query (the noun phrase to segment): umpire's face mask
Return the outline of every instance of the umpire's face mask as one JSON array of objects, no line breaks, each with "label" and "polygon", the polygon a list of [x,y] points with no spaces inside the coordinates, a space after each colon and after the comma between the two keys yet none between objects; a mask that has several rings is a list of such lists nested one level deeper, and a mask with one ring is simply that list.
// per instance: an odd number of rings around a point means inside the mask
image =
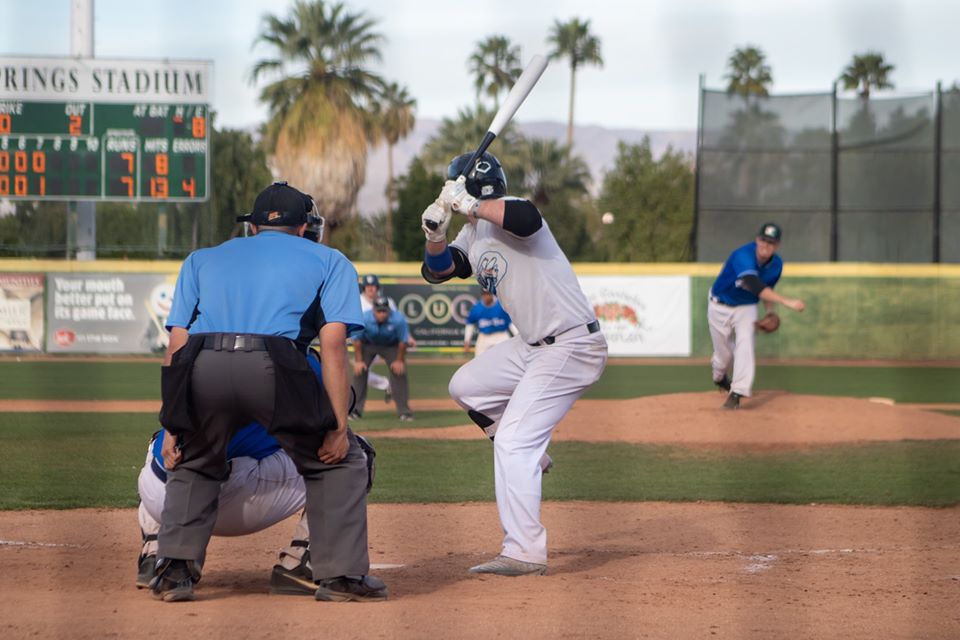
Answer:
[{"label": "umpire's face mask", "polygon": [[308,217],[307,227],[302,238],[320,243],[323,239],[325,224],[325,220],[322,216],[310,214]]}]

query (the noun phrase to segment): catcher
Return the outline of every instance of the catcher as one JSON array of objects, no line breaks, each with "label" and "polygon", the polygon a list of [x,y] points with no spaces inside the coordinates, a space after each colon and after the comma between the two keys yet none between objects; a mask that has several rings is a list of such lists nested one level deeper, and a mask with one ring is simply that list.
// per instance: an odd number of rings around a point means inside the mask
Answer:
[{"label": "catcher", "polygon": [[[801,300],[783,296],[773,291],[782,273],[783,261],[776,253],[781,241],[782,231],[776,223],[766,223],[761,228],[754,242],[741,246],[731,253],[710,290],[707,317],[713,346],[712,365],[713,383],[729,394],[722,408],[739,409],[741,397],[750,397],[755,374],[754,337],[757,330],[769,333],[778,330],[781,318],[772,310],[777,303],[799,312],[804,311],[805,303]],[[758,304],[762,300],[767,314],[758,321]],[[732,364],[733,380],[728,375]]]}]

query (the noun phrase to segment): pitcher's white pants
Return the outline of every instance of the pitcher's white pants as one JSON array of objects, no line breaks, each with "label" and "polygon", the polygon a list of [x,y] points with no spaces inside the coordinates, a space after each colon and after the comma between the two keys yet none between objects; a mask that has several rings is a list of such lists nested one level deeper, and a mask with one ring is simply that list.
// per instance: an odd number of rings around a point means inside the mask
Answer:
[{"label": "pitcher's white pants", "polygon": [[452,378],[448,388],[452,397],[464,409],[479,412],[498,423],[494,443],[494,474],[496,499],[504,536],[501,554],[522,561],[545,564],[547,560],[547,536],[540,519],[542,473],[540,463],[555,427],[585,390],[600,378],[607,360],[607,344],[601,332],[589,334],[581,327],[558,337],[554,344],[533,347],[517,336],[495,346],[461,367]]},{"label": "pitcher's white pants", "polygon": [[[232,458],[229,478],[222,483],[217,518],[212,535],[223,536],[239,536],[261,531],[291,516],[303,508],[305,503],[305,489],[303,480],[289,456],[282,449],[258,461],[249,457]],[[138,511],[140,527],[145,534],[156,534],[159,530],[165,495],[165,485],[150,466],[154,459],[151,446],[147,453],[145,464],[139,475],[138,488],[141,502]],[[147,554],[156,553],[156,540],[145,544],[143,552]]]},{"label": "pitcher's white pants", "polygon": [[719,381],[726,375],[732,360],[733,370],[731,391],[746,397],[751,397],[755,373],[755,359],[754,350],[755,324],[758,315],[757,304],[729,306],[708,300],[708,323],[713,346],[712,365],[713,381]]}]

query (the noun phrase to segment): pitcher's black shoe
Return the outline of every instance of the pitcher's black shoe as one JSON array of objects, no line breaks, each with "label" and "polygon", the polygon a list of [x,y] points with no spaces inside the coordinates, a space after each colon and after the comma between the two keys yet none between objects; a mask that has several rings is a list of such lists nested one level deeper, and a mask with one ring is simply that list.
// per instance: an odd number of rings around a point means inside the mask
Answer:
[{"label": "pitcher's black shoe", "polygon": [[729,410],[735,410],[740,408],[740,400],[742,396],[735,392],[730,392],[727,399],[723,405],[723,408]]},{"label": "pitcher's black shoe", "polygon": [[383,581],[373,576],[363,576],[358,578],[344,576],[320,581],[314,597],[319,601],[350,601],[367,602],[382,601],[387,599],[387,589]]},{"label": "pitcher's black shoe", "polygon": [[727,375],[724,375],[722,379],[718,381],[716,380],[713,381],[716,386],[721,390],[729,392],[731,388],[731,381]]}]

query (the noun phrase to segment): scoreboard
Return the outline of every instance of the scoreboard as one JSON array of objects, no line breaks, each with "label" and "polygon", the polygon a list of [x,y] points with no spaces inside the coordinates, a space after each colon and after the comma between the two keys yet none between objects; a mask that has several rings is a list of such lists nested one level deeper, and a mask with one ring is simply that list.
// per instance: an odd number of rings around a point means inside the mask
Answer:
[{"label": "scoreboard", "polygon": [[208,198],[209,174],[209,110],[207,105],[192,103],[101,103],[89,101],[37,101],[0,98],[0,198],[20,199],[152,201],[202,201]]}]

